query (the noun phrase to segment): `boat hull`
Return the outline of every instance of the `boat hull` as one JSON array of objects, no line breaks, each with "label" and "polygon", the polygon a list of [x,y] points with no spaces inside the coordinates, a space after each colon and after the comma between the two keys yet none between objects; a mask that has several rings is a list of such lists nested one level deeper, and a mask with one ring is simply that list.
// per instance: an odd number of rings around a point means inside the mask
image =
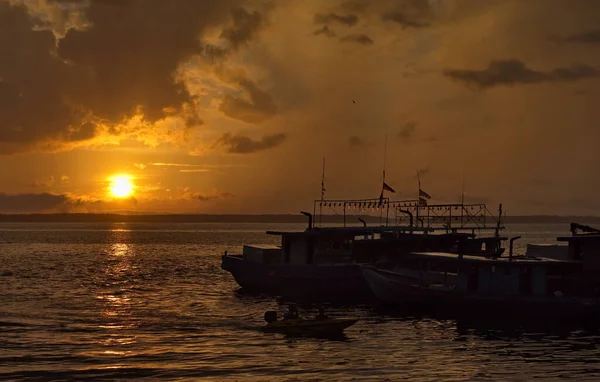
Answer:
[{"label": "boat hull", "polygon": [[231,273],[238,285],[245,290],[262,292],[286,297],[303,299],[312,301],[343,302],[359,302],[372,300],[373,297],[365,281],[359,265],[352,264],[342,265],[272,265],[246,261],[240,256],[227,255],[222,257],[221,268]]},{"label": "boat hull", "polygon": [[513,318],[541,317],[550,318],[566,317],[586,315],[600,315],[600,300],[594,298],[558,297],[553,296],[491,295],[478,295],[471,293],[460,293],[448,288],[431,289],[419,286],[412,280],[406,280],[387,271],[363,267],[362,270],[366,281],[376,299],[382,304],[389,307],[404,308],[418,308],[439,313],[475,316],[507,316]]}]

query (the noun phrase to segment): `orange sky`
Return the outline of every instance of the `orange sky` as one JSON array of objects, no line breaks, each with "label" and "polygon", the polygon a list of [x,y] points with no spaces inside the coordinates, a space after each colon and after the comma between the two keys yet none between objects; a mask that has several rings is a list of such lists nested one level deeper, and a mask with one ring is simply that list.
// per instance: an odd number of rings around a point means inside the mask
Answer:
[{"label": "orange sky", "polygon": [[[209,213],[288,213],[311,207],[313,199],[320,197],[321,159],[327,156],[327,198],[377,197],[380,191],[385,137],[387,133],[387,183],[396,189],[398,198],[416,198],[416,170],[423,169],[422,184],[434,202],[458,202],[464,172],[467,202],[503,203],[509,214],[600,214],[598,169],[600,136],[600,0],[304,0],[300,1],[188,0],[0,0],[0,212],[115,211]],[[109,194],[107,178],[119,173],[130,173],[136,186],[134,197],[116,200]]]}]

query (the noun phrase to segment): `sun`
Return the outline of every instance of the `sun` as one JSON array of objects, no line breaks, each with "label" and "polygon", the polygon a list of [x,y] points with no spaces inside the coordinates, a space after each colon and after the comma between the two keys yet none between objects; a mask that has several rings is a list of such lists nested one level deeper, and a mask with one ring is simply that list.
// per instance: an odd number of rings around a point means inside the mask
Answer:
[{"label": "sun", "polygon": [[125,198],[132,195],[134,190],[134,185],[132,181],[131,176],[127,175],[117,175],[110,178],[111,183],[110,186],[110,192],[114,197],[119,198]]}]

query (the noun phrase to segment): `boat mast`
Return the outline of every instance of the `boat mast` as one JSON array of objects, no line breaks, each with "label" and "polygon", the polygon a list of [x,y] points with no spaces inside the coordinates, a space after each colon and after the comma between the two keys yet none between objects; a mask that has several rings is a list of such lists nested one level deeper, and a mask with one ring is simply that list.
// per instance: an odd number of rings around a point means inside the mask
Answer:
[{"label": "boat mast", "polygon": [[419,218],[419,213],[421,202],[421,196],[420,177],[420,171],[421,170],[417,169],[417,174],[418,188],[417,197],[416,216],[416,221],[417,227],[418,227],[420,219]]},{"label": "boat mast", "polygon": [[462,186],[461,201],[461,205],[464,209],[464,205],[465,189],[465,174],[463,170],[462,182]]},{"label": "boat mast", "polygon": [[465,187],[465,173],[463,169],[462,183],[461,202],[461,226],[465,225],[464,224],[465,207],[464,207]]},{"label": "boat mast", "polygon": [[[384,143],[384,158],[383,165],[382,188],[381,195],[383,195],[385,180],[385,175],[387,159],[387,133],[385,134]],[[389,209],[389,203],[387,204],[386,217],[386,226],[388,225]],[[382,223],[382,219],[383,209],[381,209],[380,212],[380,224]]]},{"label": "boat mast", "polygon": [[322,226],[322,211],[325,193],[324,181],[325,177],[325,157],[323,157],[322,172],[321,194],[321,199],[319,215],[319,225]]}]

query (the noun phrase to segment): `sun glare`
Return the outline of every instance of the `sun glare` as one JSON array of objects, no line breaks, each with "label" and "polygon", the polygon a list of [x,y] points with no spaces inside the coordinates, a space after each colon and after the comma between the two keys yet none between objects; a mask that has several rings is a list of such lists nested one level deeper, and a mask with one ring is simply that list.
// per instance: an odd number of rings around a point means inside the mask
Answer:
[{"label": "sun glare", "polygon": [[118,175],[110,178],[111,183],[110,188],[110,193],[115,197],[120,198],[124,198],[129,196],[133,194],[134,186],[130,176],[128,175]]}]

